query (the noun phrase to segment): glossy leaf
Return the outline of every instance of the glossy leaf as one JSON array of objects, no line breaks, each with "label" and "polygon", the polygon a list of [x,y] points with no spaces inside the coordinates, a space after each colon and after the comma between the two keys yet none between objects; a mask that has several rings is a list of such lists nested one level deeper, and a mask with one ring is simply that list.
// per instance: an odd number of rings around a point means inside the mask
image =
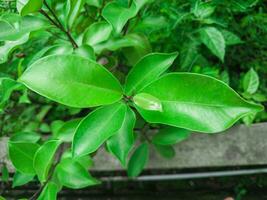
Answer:
[{"label": "glossy leaf", "polygon": [[152,83],[141,91],[153,95],[161,101],[163,109],[163,112],[145,110],[137,107],[142,116],[150,123],[160,123],[201,132],[213,133],[222,131],[232,126],[237,120],[250,113],[258,112],[262,110],[262,106],[250,103],[242,99],[239,95],[223,82],[208,76],[204,75],[189,73],[172,73],[164,76]]},{"label": "glossy leaf", "polygon": [[124,166],[125,168],[128,155],[133,146],[134,140],[133,130],[134,128],[136,119],[135,114],[128,106],[122,123],[120,128],[116,131],[115,135],[108,139],[106,144],[109,151],[110,152],[115,156],[116,156],[123,166]]},{"label": "glossy leaf", "polygon": [[52,164],[53,163],[55,154],[58,148],[61,143],[59,140],[49,140],[41,146],[35,154],[34,158],[33,163],[34,168],[40,182],[44,182],[47,180],[49,171]]},{"label": "glossy leaf", "polygon": [[16,172],[13,178],[12,187],[13,188],[24,185],[28,183],[34,179],[35,175],[31,175],[25,174],[18,172]]},{"label": "glossy leaf", "polygon": [[19,13],[23,16],[36,12],[38,12],[42,6],[43,1],[41,0],[17,0],[17,9]]},{"label": "glossy leaf", "polygon": [[122,103],[117,103],[115,104],[99,108],[92,112],[87,116],[83,119],[77,128],[73,139],[72,148],[73,154],[75,157],[84,155],[92,153],[98,149],[108,138],[117,133],[117,131],[121,128],[124,118],[126,111],[126,105]]},{"label": "glossy leaf", "polygon": [[148,0],[133,0],[132,3],[129,8],[124,7],[118,3],[114,1],[107,4],[106,5],[103,10],[102,15],[113,27],[115,31],[115,32],[120,33],[124,26],[127,22],[130,19],[135,16],[142,7],[144,4],[148,2]]},{"label": "glossy leaf", "polygon": [[223,36],[221,32],[217,29],[213,27],[206,27],[201,29],[200,30],[200,38],[203,43],[204,44],[206,45],[208,49],[222,61],[224,61],[225,51],[225,41]]},{"label": "glossy leaf", "polygon": [[152,141],[154,144],[161,145],[172,145],[185,140],[186,139],[190,136],[190,132],[187,130],[174,127],[167,127],[162,129],[153,137]]},{"label": "glossy leaf", "polygon": [[52,182],[47,182],[49,183],[45,186],[37,200],[57,200],[57,195],[58,189],[56,184]]},{"label": "glossy leaf", "polygon": [[19,80],[27,86],[27,87],[43,96],[68,106],[80,108],[92,107],[102,105],[110,104],[120,100],[122,96],[122,90],[119,82],[103,67],[91,60],[73,55],[61,55],[53,56],[54,55],[40,59],[29,67],[20,78]]},{"label": "glossy leaf", "polygon": [[136,95],[133,98],[134,103],[139,107],[146,110],[152,110],[161,112],[162,110],[162,105],[160,101],[160,100],[153,96],[149,94],[145,93],[140,93]]},{"label": "glossy leaf", "polygon": [[6,184],[9,180],[9,172],[7,167],[6,164],[3,164],[2,168],[1,169],[1,178],[2,182],[6,182]]},{"label": "glossy leaf", "polygon": [[142,89],[147,85],[156,79],[165,71],[170,67],[176,58],[178,54],[176,53],[172,53],[168,54],[164,53],[151,53],[153,54],[149,54],[141,59],[132,69],[127,76],[126,81],[125,88],[125,92],[127,95],[131,95],[138,92]]},{"label": "glossy leaf", "polygon": [[94,60],[95,62],[96,58],[94,51],[92,47],[86,44],[83,45],[78,48],[74,50],[74,54],[76,54],[85,58]]},{"label": "glossy leaf", "polygon": [[142,171],[146,164],[148,160],[149,152],[148,145],[147,143],[143,143],[137,148],[131,157],[129,163],[128,162],[128,167],[127,172],[129,177],[135,177],[139,175]]},{"label": "glossy leaf", "polygon": [[39,145],[34,143],[20,142],[13,142],[9,141],[8,143],[9,157],[12,163],[16,169],[18,171],[25,174],[34,175],[35,173],[35,171],[33,167],[33,159],[36,151],[38,150],[39,146]]},{"label": "glossy leaf", "polygon": [[254,94],[258,89],[259,85],[259,77],[256,71],[252,68],[245,74],[245,75],[243,79],[243,87],[244,91],[250,94]]},{"label": "glossy leaf", "polygon": [[84,0],[68,0],[69,5],[67,6],[69,6],[68,19],[67,18],[68,22],[68,26],[70,30],[71,29],[76,19],[80,13],[81,9],[82,9],[84,4]]},{"label": "glossy leaf", "polygon": [[67,158],[67,159],[62,160],[59,164],[56,169],[56,173],[59,180],[62,185],[73,189],[78,189],[86,187],[95,185],[100,183],[99,181],[92,177],[84,167],[76,161],[72,160],[71,158]]},{"label": "glossy leaf", "polygon": [[23,44],[27,42],[29,38],[29,35],[27,34],[23,36],[19,39],[14,41],[5,41],[3,45],[1,46],[0,47],[0,64],[7,62],[8,59],[10,54],[17,48],[18,48],[18,46]]},{"label": "glossy leaf", "polygon": [[195,5],[194,6],[193,12],[196,17],[201,18],[205,18],[211,16],[214,12],[216,7],[214,6],[212,2],[206,2],[196,1]]},{"label": "glossy leaf", "polygon": [[79,124],[81,120],[82,119],[74,119],[64,123],[64,125],[60,128],[55,136],[55,138],[56,138],[62,141],[66,142],[70,142],[74,139],[73,138],[75,131]]},{"label": "glossy leaf", "polygon": [[34,132],[19,132],[13,135],[12,136],[10,139],[10,141],[15,142],[27,142],[36,143],[39,139],[40,141],[41,136]]},{"label": "glossy leaf", "polygon": [[112,31],[112,26],[108,23],[104,21],[100,21],[102,22],[97,22],[91,25],[85,30],[83,38],[83,43],[88,45],[93,46],[96,44],[106,41],[110,36]]},{"label": "glossy leaf", "polygon": [[34,16],[28,16],[22,17],[14,13],[9,13],[7,14],[3,14],[0,19],[0,41],[14,41],[18,40],[25,35],[30,33],[34,31],[41,30],[49,27],[50,25],[48,24],[42,19],[38,17]]}]

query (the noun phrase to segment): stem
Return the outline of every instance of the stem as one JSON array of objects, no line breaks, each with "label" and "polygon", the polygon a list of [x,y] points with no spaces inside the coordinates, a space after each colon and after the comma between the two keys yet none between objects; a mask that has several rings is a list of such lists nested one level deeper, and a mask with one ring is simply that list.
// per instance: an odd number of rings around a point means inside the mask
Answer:
[{"label": "stem", "polygon": [[54,25],[58,28],[63,32],[65,33],[72,45],[74,49],[79,47],[78,46],[77,43],[76,43],[71,34],[70,31],[65,30],[62,24],[59,19],[55,13],[45,0],[44,0],[44,4],[52,15],[54,17],[55,21],[43,10],[41,8],[40,13],[42,14]]}]

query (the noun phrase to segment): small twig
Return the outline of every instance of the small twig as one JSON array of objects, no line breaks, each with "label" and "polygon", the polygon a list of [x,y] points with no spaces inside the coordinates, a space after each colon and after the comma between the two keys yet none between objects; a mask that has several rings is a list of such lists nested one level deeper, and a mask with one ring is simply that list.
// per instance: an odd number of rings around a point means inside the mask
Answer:
[{"label": "small twig", "polygon": [[61,22],[55,13],[45,0],[44,0],[44,4],[52,15],[54,17],[55,21],[43,10],[41,8],[40,13],[42,14],[54,25],[58,28],[63,32],[65,33],[71,43],[73,47],[74,48],[78,48],[78,45],[77,44],[71,35],[69,31],[65,30],[65,29],[62,24]]}]

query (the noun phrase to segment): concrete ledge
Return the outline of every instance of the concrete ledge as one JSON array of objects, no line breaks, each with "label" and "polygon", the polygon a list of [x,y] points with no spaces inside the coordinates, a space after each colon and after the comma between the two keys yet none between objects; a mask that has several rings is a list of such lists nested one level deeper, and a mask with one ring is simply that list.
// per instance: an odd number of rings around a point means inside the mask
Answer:
[{"label": "concrete ledge", "polygon": [[[172,159],[164,159],[153,150],[150,151],[150,159],[146,169],[176,169],[210,167],[218,167],[241,166],[262,165],[267,164],[267,123],[258,123],[260,124],[255,124],[250,127],[243,125],[238,125],[223,133],[210,135],[197,133],[193,134],[189,140],[180,143],[175,146],[176,156]],[[92,170],[99,171],[114,171],[122,169],[118,161],[113,156],[108,154],[102,147],[94,158],[95,164]],[[7,138],[0,138],[0,161],[4,161],[8,163],[10,170],[13,171],[11,164],[7,160],[6,146]]]}]

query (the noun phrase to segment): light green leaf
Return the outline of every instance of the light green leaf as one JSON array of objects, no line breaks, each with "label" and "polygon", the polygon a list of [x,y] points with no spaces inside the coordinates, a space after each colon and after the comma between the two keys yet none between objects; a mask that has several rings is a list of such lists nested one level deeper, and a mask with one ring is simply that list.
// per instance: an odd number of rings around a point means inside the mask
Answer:
[{"label": "light green leaf", "polygon": [[33,158],[35,154],[36,151],[38,150],[39,146],[38,144],[25,142],[13,142],[9,141],[8,143],[9,157],[12,163],[16,169],[18,171],[25,174],[34,175],[35,173],[35,171],[33,167]]},{"label": "light green leaf", "polygon": [[0,21],[0,41],[14,41],[18,40],[25,35],[30,33],[34,31],[41,30],[49,27],[51,26],[47,22],[40,18],[35,16],[28,16],[22,17],[17,14],[13,13],[6,13],[1,16]]},{"label": "light green leaf", "polygon": [[147,162],[149,154],[148,144],[147,143],[143,143],[137,148],[131,157],[129,163],[128,162],[128,167],[127,172],[129,177],[135,177],[139,175],[141,173]]},{"label": "light green leaf", "polygon": [[64,142],[70,142],[74,139],[73,138],[75,131],[79,124],[81,120],[82,119],[74,119],[69,121],[64,123],[64,124],[55,135],[55,138],[60,140]]},{"label": "light green leaf", "polygon": [[86,3],[91,6],[93,6],[99,8],[101,7],[103,0],[85,0],[85,4]]},{"label": "light green leaf", "polygon": [[56,168],[56,173],[59,180],[62,185],[73,189],[78,189],[86,187],[95,185],[100,183],[99,181],[92,177],[84,167],[76,161],[71,159],[72,158],[67,158],[63,160],[62,160]]},{"label": "light green leaf", "polygon": [[79,16],[80,12],[83,7],[84,3],[84,0],[68,0],[69,6],[70,10],[69,8],[68,17],[68,26],[71,31],[71,29],[74,23],[76,18]]},{"label": "light green leaf", "polygon": [[64,43],[60,44],[59,44],[51,46],[47,50],[42,56],[43,57],[51,55],[64,55],[68,54],[69,55],[73,53],[73,48],[70,44]]},{"label": "light green leaf", "polygon": [[162,129],[153,137],[152,141],[154,144],[161,145],[172,145],[185,140],[190,136],[190,132],[187,130],[174,127],[167,127]]},{"label": "light green leaf", "polygon": [[53,163],[55,154],[61,142],[60,140],[51,140],[46,142],[38,149],[38,150],[35,154],[34,158],[33,163],[34,168],[40,182],[44,182],[47,180],[49,171]]},{"label": "light green leaf", "polygon": [[127,106],[122,103],[117,103],[115,104],[99,108],[89,114],[88,116],[83,119],[77,128],[73,139],[72,148],[73,154],[75,157],[84,155],[92,153],[98,149],[108,138],[117,133],[117,131],[121,128],[124,118],[126,111]]},{"label": "light green leaf", "polygon": [[94,164],[92,158],[88,155],[83,156],[74,158],[73,159],[71,149],[67,149],[69,150],[65,151],[61,158],[61,160],[68,159],[66,158],[76,161],[86,169],[90,168]]},{"label": "light green leaf", "polygon": [[112,26],[108,23],[104,21],[100,21],[102,22],[97,22],[91,25],[85,30],[83,38],[83,44],[87,44],[91,46],[93,46],[96,44],[106,41],[110,36],[112,32]]},{"label": "light green leaf", "polygon": [[211,1],[209,2],[204,2],[196,1],[196,2],[193,9],[193,14],[198,18],[202,18],[200,19],[206,18],[210,16],[214,13],[216,7],[214,5]]},{"label": "light green leaf", "polygon": [[165,71],[170,67],[176,58],[178,54],[176,52],[174,53],[169,53],[171,54],[163,53],[155,53],[149,54],[142,58],[132,69],[127,76],[126,81],[125,88],[125,92],[127,95],[131,95],[138,92],[142,89],[147,85],[156,79]]},{"label": "light green leaf", "polygon": [[37,200],[57,200],[57,196],[58,188],[56,184],[52,182],[48,182],[46,186],[44,188]]},{"label": "light green leaf", "polygon": [[256,71],[252,68],[245,74],[245,75],[243,79],[243,87],[244,91],[250,94],[254,94],[258,89],[259,85],[259,77]]},{"label": "light green leaf", "polygon": [[113,27],[116,33],[120,33],[124,26],[127,22],[130,19],[134,17],[143,6],[145,4],[150,0],[133,0],[131,5],[130,8],[127,8],[114,1],[107,4],[106,5],[103,10],[102,15]]},{"label": "light green leaf", "polygon": [[133,130],[135,125],[136,119],[135,114],[128,106],[122,123],[120,128],[116,131],[115,135],[108,139],[106,143],[108,151],[112,153],[117,158],[125,168],[126,164],[127,158],[130,151],[133,146],[134,140]]},{"label": "light green leaf", "polygon": [[136,95],[133,98],[134,103],[139,107],[146,110],[152,110],[162,112],[162,105],[160,101],[160,100],[153,96],[149,94],[145,93],[140,93]]},{"label": "light green leaf", "polygon": [[189,73],[171,73],[164,76],[152,83],[141,91],[142,92],[150,94],[154,96],[160,100],[163,108],[163,112],[145,110],[137,107],[138,110],[144,118],[151,123],[160,123],[201,132],[213,133],[222,131],[232,126],[237,120],[250,113],[255,113],[260,111],[264,108],[262,106],[250,103],[241,98],[237,93],[224,83],[211,77],[205,75]]},{"label": "light green leaf", "polygon": [[27,87],[45,97],[68,106],[80,108],[92,107],[102,105],[111,104],[120,100],[122,96],[122,90],[120,84],[117,79],[102,66],[91,60],[83,58],[79,56],[71,55],[53,55],[40,59],[29,67],[20,78],[19,81],[25,84]]},{"label": "light green leaf", "polygon": [[96,58],[95,53],[94,54],[94,49],[90,46],[86,44],[83,45],[79,47],[74,50],[74,54],[76,54],[80,56],[85,58],[94,60],[95,62]]},{"label": "light green leaf", "polygon": [[43,2],[42,0],[17,0],[17,9],[20,14],[20,15],[24,16],[29,14],[37,12],[41,9]]},{"label": "light green leaf", "polygon": [[169,159],[173,158],[175,156],[175,152],[174,148],[170,145],[161,145],[155,144],[155,148],[162,157]]},{"label": "light green leaf", "polygon": [[8,59],[10,54],[20,45],[21,45],[27,42],[29,38],[29,34],[27,34],[23,36],[19,39],[14,41],[5,41],[3,45],[1,46],[0,47],[0,64],[7,62]]},{"label": "light green leaf", "polygon": [[203,44],[205,44],[210,51],[219,58],[222,62],[224,61],[225,51],[225,40],[221,32],[217,29],[213,27],[206,27],[200,29],[200,38]]},{"label": "light green leaf", "polygon": [[15,142],[25,142],[36,143],[41,138],[40,135],[34,132],[19,132],[13,135],[12,136],[10,139],[10,141]]},{"label": "light green leaf", "polygon": [[31,175],[25,174],[18,172],[16,172],[13,178],[12,187],[13,188],[24,185],[33,180],[35,176],[36,175]]},{"label": "light green leaf", "polygon": [[225,40],[225,44],[229,46],[232,45],[242,44],[243,42],[237,35],[227,30],[221,30],[221,32]]}]

